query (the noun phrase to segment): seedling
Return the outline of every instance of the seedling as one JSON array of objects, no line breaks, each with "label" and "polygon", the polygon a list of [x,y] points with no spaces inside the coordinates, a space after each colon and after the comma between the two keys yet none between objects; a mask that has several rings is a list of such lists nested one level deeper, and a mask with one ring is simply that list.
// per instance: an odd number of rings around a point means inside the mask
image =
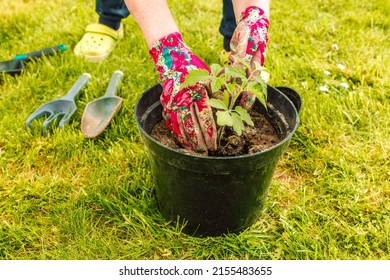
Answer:
[{"label": "seedling", "polygon": [[[239,64],[223,66],[216,64],[212,64],[210,68],[210,73],[203,69],[191,70],[185,79],[182,88],[193,85],[200,82],[205,84],[210,97],[207,101],[210,106],[216,109],[216,122],[219,127],[218,134],[218,138],[221,139],[227,125],[236,132],[240,137],[244,128],[244,122],[251,126],[255,125],[254,124],[247,110],[237,104],[238,98],[241,98],[243,92],[249,92],[253,93],[253,98],[257,98],[266,108],[266,104],[267,87],[266,83],[260,74],[264,69],[259,63],[255,63],[253,68],[243,60],[235,59]],[[249,103],[253,100],[247,100]]]}]

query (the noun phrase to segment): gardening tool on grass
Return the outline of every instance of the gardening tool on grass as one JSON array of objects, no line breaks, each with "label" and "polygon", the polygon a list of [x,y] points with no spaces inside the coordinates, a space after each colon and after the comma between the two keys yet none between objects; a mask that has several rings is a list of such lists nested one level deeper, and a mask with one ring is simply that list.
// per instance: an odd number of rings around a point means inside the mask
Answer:
[{"label": "gardening tool on grass", "polygon": [[122,98],[117,96],[118,87],[120,83],[123,79],[123,73],[118,70],[113,73],[105,94],[101,97],[95,100],[88,103],[84,111],[81,122],[81,128],[83,135],[87,138],[92,138],[96,137],[102,133],[106,127],[107,127],[117,111],[118,111],[122,103]]},{"label": "gardening tool on grass", "polygon": [[78,95],[83,87],[88,83],[91,77],[89,73],[83,73],[78,79],[66,95],[61,98],[52,101],[44,104],[29,116],[26,122],[26,126],[30,127],[33,121],[38,119],[42,117],[48,117],[43,123],[43,129],[45,130],[55,122],[53,121],[60,120],[58,125],[60,128],[67,124],[69,120],[75,112],[77,108],[75,100]]},{"label": "gardening tool on grass", "polygon": [[6,61],[2,62],[0,62],[0,73],[7,73],[12,75],[16,74],[20,74],[25,67],[25,63],[37,58],[39,58],[43,56],[51,55],[57,52],[62,52],[66,50],[66,46],[64,44],[60,44],[60,45],[55,46],[28,53],[24,54],[19,54],[15,56],[13,60]]}]

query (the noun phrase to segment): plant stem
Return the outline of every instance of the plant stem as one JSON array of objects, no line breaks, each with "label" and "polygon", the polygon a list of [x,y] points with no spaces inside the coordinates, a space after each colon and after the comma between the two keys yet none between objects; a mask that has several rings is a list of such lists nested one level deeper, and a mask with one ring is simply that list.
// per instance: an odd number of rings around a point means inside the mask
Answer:
[{"label": "plant stem", "polygon": [[220,143],[222,139],[225,132],[225,126],[221,126],[218,130],[217,135],[218,142],[218,146],[220,146]]},{"label": "plant stem", "polygon": [[249,81],[251,81],[252,76],[254,76],[254,75],[258,70],[259,72],[261,71],[256,69],[251,72],[250,73],[250,74],[246,81],[243,83],[242,88],[245,88],[247,85]]}]

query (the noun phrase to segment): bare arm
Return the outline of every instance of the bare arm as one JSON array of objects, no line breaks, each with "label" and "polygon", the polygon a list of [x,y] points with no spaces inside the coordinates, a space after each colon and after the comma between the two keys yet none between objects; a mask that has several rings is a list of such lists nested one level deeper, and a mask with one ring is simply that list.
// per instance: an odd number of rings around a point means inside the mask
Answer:
[{"label": "bare arm", "polygon": [[261,8],[264,12],[267,17],[269,18],[270,12],[270,0],[232,0],[234,9],[234,12],[236,17],[236,21],[238,21],[242,12],[248,7],[251,6],[257,6]]},{"label": "bare arm", "polygon": [[[154,42],[170,33],[177,32],[178,28],[171,13],[166,0],[124,0],[130,12],[140,28],[145,38],[148,47],[150,48]],[[270,0],[232,0],[237,22],[243,10],[249,6],[259,6],[264,11],[268,18],[270,13],[269,4],[270,6]]]},{"label": "bare arm", "polygon": [[174,20],[169,8],[166,0],[125,0],[128,9],[139,26],[143,34],[147,44],[148,48],[151,48],[152,44],[163,37],[174,32],[178,32],[178,28]]},{"label": "bare arm", "polygon": [[167,128],[172,131],[176,138],[184,148],[205,153],[216,150],[217,142],[216,127],[211,107],[206,102],[208,97],[206,89],[201,83],[189,87],[181,88],[181,85],[189,71],[195,69],[201,69],[209,71],[208,66],[186,46],[171,13],[166,0],[125,0],[126,5],[140,28],[143,34],[149,49],[149,53],[153,60],[157,70],[160,74],[159,81],[163,88],[160,100],[163,107],[162,113],[166,123]]}]

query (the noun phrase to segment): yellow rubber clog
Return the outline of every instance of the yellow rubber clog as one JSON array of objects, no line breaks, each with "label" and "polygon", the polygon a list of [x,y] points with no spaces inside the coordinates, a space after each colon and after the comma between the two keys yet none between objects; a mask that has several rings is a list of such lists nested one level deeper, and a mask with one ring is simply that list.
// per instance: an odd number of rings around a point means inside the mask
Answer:
[{"label": "yellow rubber clog", "polygon": [[119,29],[115,30],[105,25],[99,23],[95,23],[87,26],[85,35],[83,37],[73,50],[76,56],[84,57],[87,61],[94,62],[98,62],[103,60],[107,58],[115,47],[118,41],[124,37],[123,25],[121,24]]}]

